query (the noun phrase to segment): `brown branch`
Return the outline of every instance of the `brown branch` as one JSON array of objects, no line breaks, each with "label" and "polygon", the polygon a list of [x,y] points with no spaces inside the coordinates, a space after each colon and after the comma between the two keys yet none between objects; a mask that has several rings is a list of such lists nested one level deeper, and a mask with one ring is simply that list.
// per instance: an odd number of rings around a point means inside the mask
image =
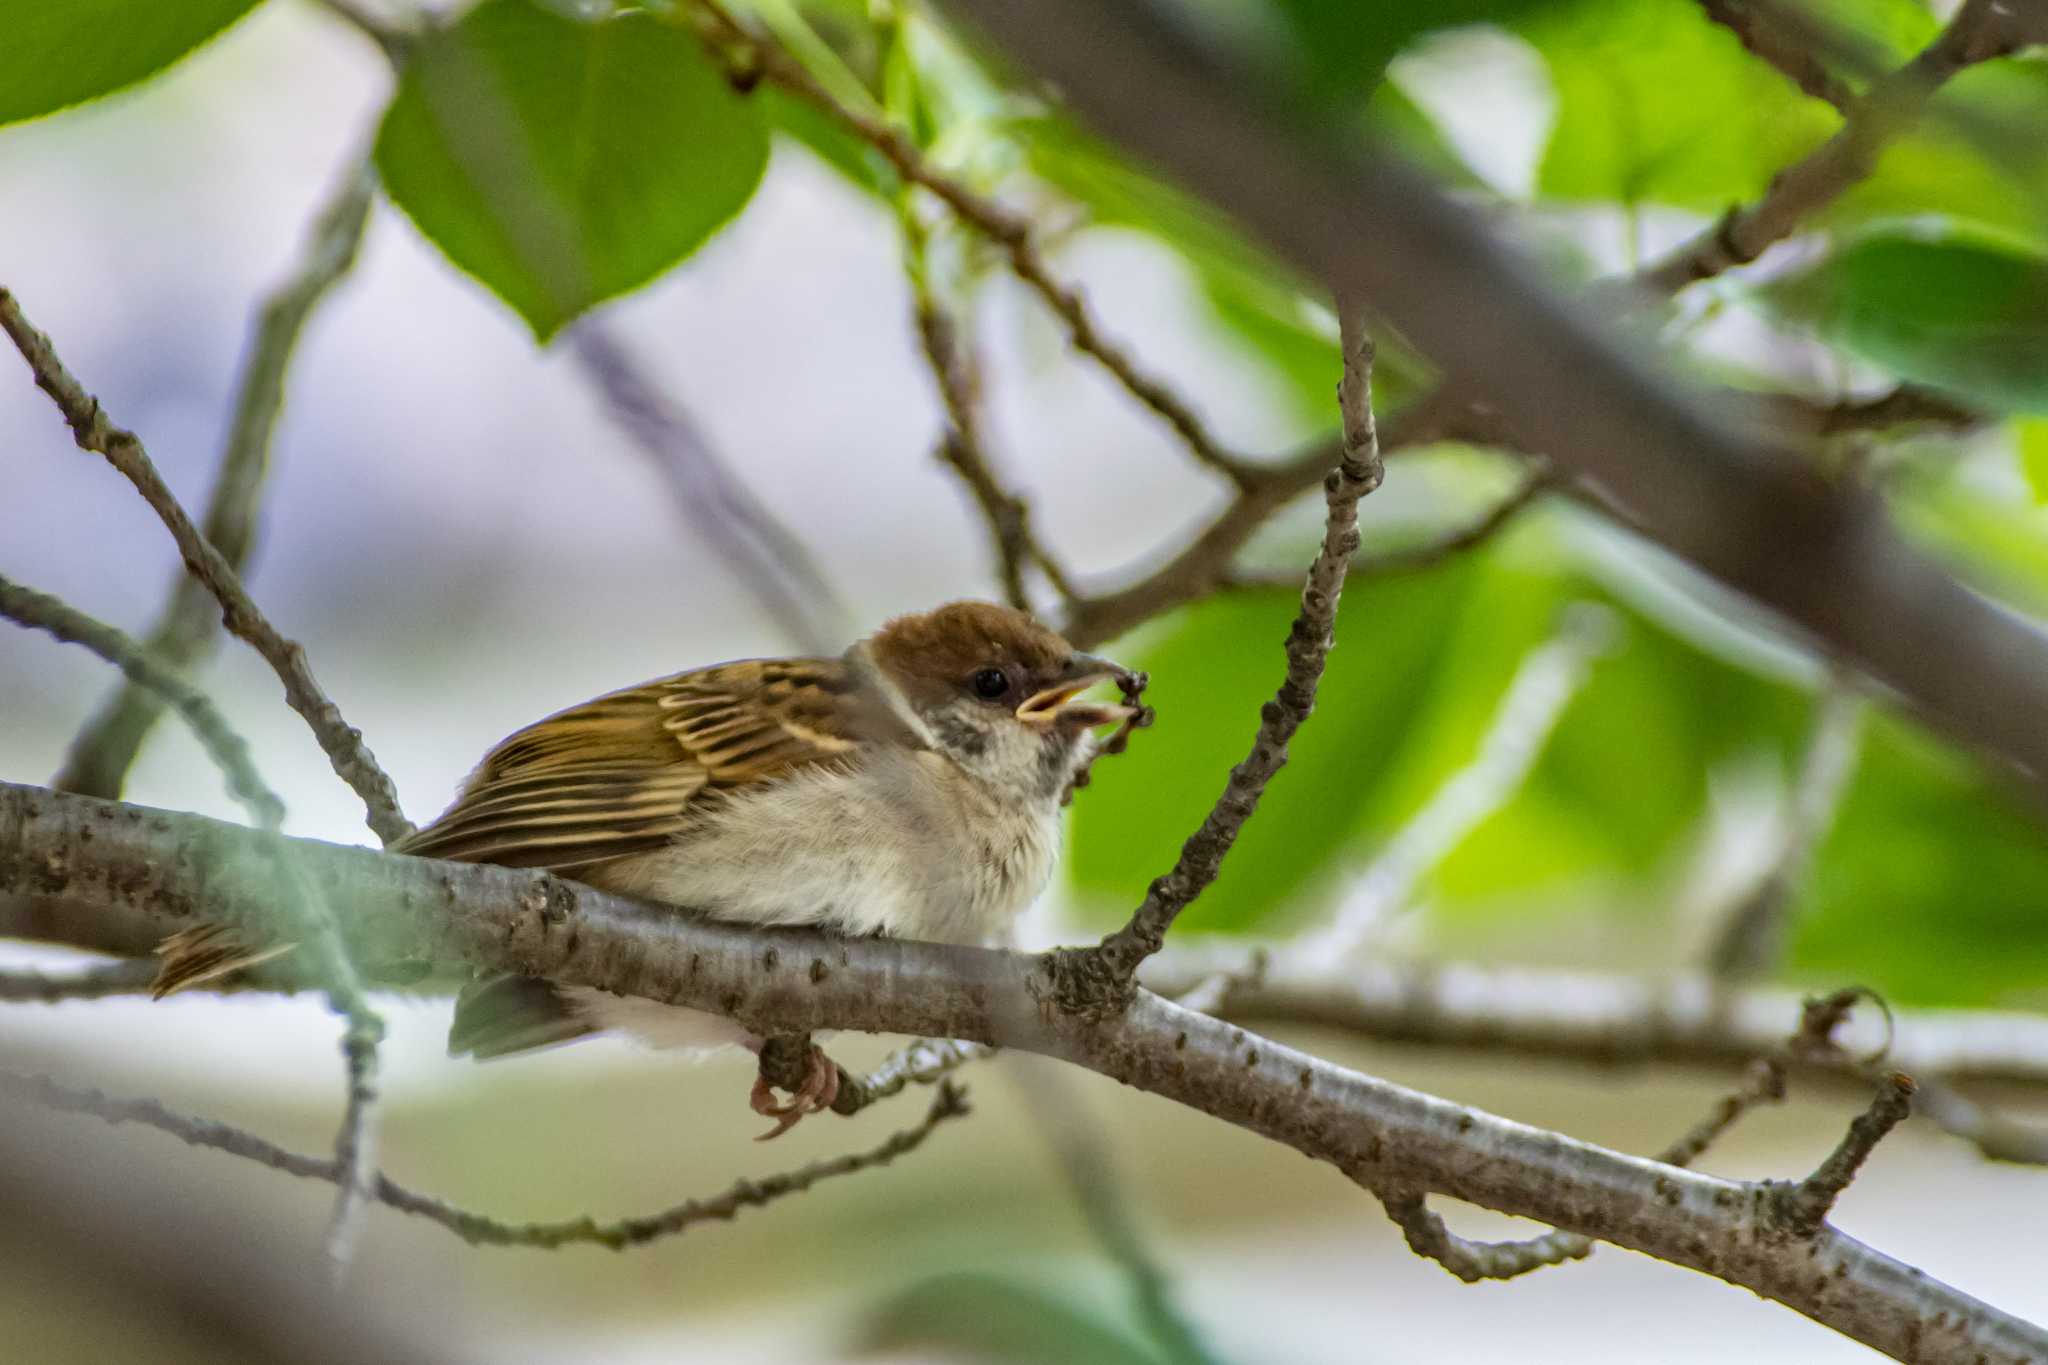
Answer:
[{"label": "brown branch", "polygon": [[1145,371],[1126,349],[1104,335],[1080,290],[1059,281],[1049,268],[1028,219],[933,166],[908,135],[887,120],[848,107],[829,92],[776,42],[737,22],[716,0],[694,0],[693,8],[703,19],[714,57],[726,62],[736,82],[747,88],[763,78],[802,100],[882,155],[903,179],[932,193],[959,218],[1001,248],[1011,271],[1060,319],[1073,346],[1099,363],[1127,392],[1165,421],[1199,462],[1243,488],[1256,478],[1256,468],[1222,446],[1191,406],[1163,380]]},{"label": "brown branch", "polygon": [[1344,429],[1344,455],[1325,480],[1327,515],[1323,541],[1302,585],[1301,607],[1285,643],[1286,675],[1274,698],[1265,704],[1249,755],[1232,769],[1222,795],[1183,847],[1173,869],[1153,883],[1128,923],[1086,953],[1068,954],[1059,959],[1074,969],[1070,991],[1062,991],[1061,1006],[1086,1012],[1128,995],[1138,964],[1160,948],[1175,918],[1214,880],[1240,829],[1253,813],[1266,786],[1286,762],[1288,744],[1314,708],[1316,690],[1333,641],[1338,604],[1350,560],[1358,549],[1357,504],[1384,479],[1370,400],[1371,345],[1350,309],[1345,309],[1345,378],[1340,387]]},{"label": "brown branch", "polygon": [[265,852],[278,869],[286,891],[281,901],[289,927],[310,939],[330,1006],[345,1020],[346,1101],[336,1147],[340,1190],[330,1234],[329,1252],[337,1266],[345,1265],[371,1172],[377,1047],[384,1033],[319,887],[306,876],[280,835],[285,806],[256,771],[244,741],[227,724],[208,698],[146,654],[135,640],[56,599],[0,578],[0,614],[86,648],[118,667],[129,679],[156,692],[187,721],[263,834]]},{"label": "brown branch", "polygon": [[[1047,958],[984,949],[735,926],[673,913],[530,870],[439,862],[293,839],[295,858],[332,891],[335,913],[366,961],[424,960],[511,971],[724,1014],[760,1036],[838,1028],[954,1038],[1052,1055],[1194,1108],[1332,1164],[1609,1241],[1749,1287],[1872,1346],[1915,1361],[2048,1357],[2048,1335],[1825,1225],[1811,1240],[1771,1236],[1760,1188],[1631,1158],[1380,1081],[1139,991],[1118,1015],[1091,1021],[1055,1007],[1056,970]],[[173,925],[203,918],[238,926],[266,924],[281,887],[255,833],[216,821],[0,783],[0,892],[64,896],[82,903],[147,910]]]},{"label": "brown branch", "polygon": [[254,603],[227,559],[200,531],[158,473],[137,436],[114,425],[97,402],[63,366],[48,338],[28,323],[12,293],[0,287],[0,324],[28,363],[36,381],[62,413],[80,448],[101,455],[131,482],[172,533],[187,566],[220,603],[227,630],[252,645],[280,676],[289,703],[307,722],[335,770],[364,801],[370,826],[387,845],[414,830],[401,811],[392,782],[316,681],[301,646],[281,635]]},{"label": "brown branch", "polygon": [[1854,88],[1830,69],[1814,45],[1810,21],[1800,14],[1787,14],[1782,6],[1749,0],[1699,0],[1709,20],[1730,30],[1748,51],[1779,71],[1805,94],[1825,102],[1845,114],[1851,113],[1858,99]]},{"label": "brown branch", "polygon": [[[264,300],[241,372],[231,426],[204,516],[202,534],[237,573],[244,569],[253,548],[276,424],[284,402],[286,376],[307,319],[353,264],[366,226],[375,185],[374,164],[366,158],[357,161],[317,216],[303,256],[293,274]],[[74,740],[55,787],[107,798],[119,797],[128,771],[165,705],[153,689],[130,680],[118,686]],[[221,621],[214,596],[200,579],[180,572],[143,648],[171,671],[189,673],[211,653]]]},{"label": "brown branch", "polygon": [[1911,1078],[1901,1073],[1889,1073],[1870,1107],[1855,1119],[1837,1147],[1808,1178],[1782,1191],[1778,1211],[1797,1236],[1811,1236],[1818,1232],[1839,1196],[1847,1188],[1879,1142],[1911,1112],[1915,1086]]},{"label": "brown branch", "polygon": [[1660,295],[1756,260],[1766,248],[1790,235],[1795,227],[1870,173],[1880,152],[1916,120],[1943,84],[1968,66],[2012,52],[2022,44],[2019,28],[2007,20],[1999,0],[1967,0],[1929,46],[1896,72],[1883,79],[1847,109],[1842,127],[1826,142],[1777,176],[1764,196],[1751,206],[1733,209],[1722,219],[1633,276],[1634,284]]},{"label": "brown branch", "polygon": [[851,615],[799,536],[783,525],[724,461],[691,415],[663,392],[627,348],[597,320],[589,320],[574,328],[569,336],[576,359],[601,396],[607,414],[649,458],[682,518],[729,564],[735,576],[801,650],[834,655],[843,645]]},{"label": "brown branch", "polygon": [[[787,1173],[739,1181],[721,1195],[688,1201],[657,1213],[602,1223],[588,1216],[551,1222],[511,1223],[473,1212],[376,1176],[373,1193],[375,1200],[399,1211],[438,1224],[473,1246],[522,1246],[547,1250],[592,1243],[618,1252],[676,1235],[709,1220],[731,1221],[740,1211],[803,1192],[822,1181],[882,1166],[917,1148],[940,1124],[969,1112],[962,1091],[945,1081],[921,1123],[894,1134],[872,1149],[811,1163]],[[285,1149],[241,1128],[172,1111],[153,1099],[110,1097],[96,1090],[64,1086],[47,1077],[0,1071],[0,1092],[63,1112],[91,1115],[112,1124],[138,1123],[178,1138],[189,1145],[221,1151],[294,1176],[336,1183],[342,1179],[342,1163]]]},{"label": "brown branch", "polygon": [[940,305],[932,284],[926,229],[906,202],[898,214],[904,238],[905,273],[911,285],[919,345],[941,399],[947,424],[938,446],[938,457],[956,473],[975,501],[988,528],[1005,597],[1012,606],[1029,611],[1030,602],[1024,576],[1028,565],[1036,565],[1063,600],[1072,601],[1076,595],[1070,578],[1032,530],[1028,503],[1002,486],[985,445],[980,422],[979,366],[962,340],[957,320]]}]

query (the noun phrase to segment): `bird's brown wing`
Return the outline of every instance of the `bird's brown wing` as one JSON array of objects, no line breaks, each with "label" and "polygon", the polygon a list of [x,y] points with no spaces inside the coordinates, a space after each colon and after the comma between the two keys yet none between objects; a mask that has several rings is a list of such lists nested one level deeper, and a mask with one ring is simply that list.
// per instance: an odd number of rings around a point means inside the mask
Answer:
[{"label": "bird's brown wing", "polygon": [[676,675],[604,696],[554,715],[512,735],[485,756],[448,812],[395,847],[420,856],[548,869],[572,875],[612,860],[658,849],[687,827],[707,794],[777,779],[802,768],[843,759],[861,743],[854,681],[846,664],[836,659],[747,660]]}]

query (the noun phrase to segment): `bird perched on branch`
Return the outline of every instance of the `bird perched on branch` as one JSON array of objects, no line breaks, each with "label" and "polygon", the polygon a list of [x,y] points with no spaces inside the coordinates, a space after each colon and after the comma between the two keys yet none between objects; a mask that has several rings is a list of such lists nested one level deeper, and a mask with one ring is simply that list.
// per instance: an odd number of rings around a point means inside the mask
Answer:
[{"label": "bird perched on branch", "polygon": [[[546,869],[605,890],[687,908],[724,920],[970,944],[998,938],[1044,888],[1055,860],[1061,801],[1096,750],[1096,728],[1140,718],[1136,707],[1084,698],[1090,687],[1114,680],[1134,699],[1126,670],[1076,650],[1022,612],[985,603],[959,602],[893,620],[837,658],[750,659],[685,672],[599,697],[520,730],[489,751],[443,816],[393,847],[418,856]],[[493,1059],[616,1028],[663,1046],[762,1045],[735,1022],[716,1015],[509,974],[477,978],[460,995],[448,1042],[451,1054]],[[813,1048],[806,1081],[786,1103],[757,1079],[753,1107],[787,1122],[833,1103],[839,1071]],[[178,955],[167,957],[160,988],[192,982],[207,945],[195,943],[182,981]]]}]

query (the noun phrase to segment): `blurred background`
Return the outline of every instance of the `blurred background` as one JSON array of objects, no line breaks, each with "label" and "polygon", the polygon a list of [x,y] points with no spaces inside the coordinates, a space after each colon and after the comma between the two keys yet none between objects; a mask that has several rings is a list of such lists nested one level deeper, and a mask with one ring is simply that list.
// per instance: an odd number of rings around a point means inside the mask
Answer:
[{"label": "blurred background", "polygon": [[[1056,1145],[1078,1123],[1097,1136],[1183,1310],[1221,1359],[1244,1362],[1457,1359],[1859,1361],[1866,1350],[1729,1286],[1616,1250],[1517,1282],[1466,1287],[1410,1255],[1369,1196],[1282,1148],[1091,1076],[1004,1057],[963,1072],[976,1112],[897,1164],[634,1252],[481,1250],[377,1208],[345,1290],[458,1361],[972,1359],[976,1331],[1006,1338],[1016,1359],[1112,1359],[1133,1324],[1123,1274],[1088,1229]],[[1385,955],[1552,964],[1657,976],[1689,969],[1771,863],[1789,820],[1825,669],[1662,554],[1561,499],[1430,573],[1363,581],[1348,593],[1322,708],[1190,931],[1277,937],[1353,912]],[[249,582],[426,821],[497,738],[569,702],[701,662],[799,650],[676,509],[660,471],[615,423],[564,343],[542,348],[516,315],[380,199],[355,269],[313,317],[292,373]],[[180,65],[131,92],[0,131],[0,278],[117,421],[136,430],[188,507],[205,503],[256,301],[294,267],[315,209],[368,146],[393,82],[382,54],[317,4],[272,0]],[[839,639],[949,597],[997,595],[984,525],[933,451],[944,416],[918,347],[894,209],[791,137],[780,137],[753,202],[681,265],[601,310],[603,325],[818,559],[844,603]],[[509,1219],[629,1215],[876,1140],[919,1112],[918,1097],[756,1147],[743,1057],[686,1064],[607,1039],[484,1067],[443,1057],[446,1001],[392,1002],[382,1164],[403,1182]],[[1643,146],[1560,152],[1560,136],[1596,119],[1573,94],[1596,55],[1554,34],[1467,29],[1421,41],[1393,67],[1414,145],[1568,280],[1650,259],[1826,132],[1826,115],[1677,0],[1645,4],[1720,109],[1754,86],[1775,138],[1729,147],[1658,129],[1682,97],[1624,73],[1600,96],[1649,119]],[[2038,1009],[2048,1002],[2048,836],[2001,776],[1888,712],[1863,721],[1857,761],[1815,853],[1781,978],[1799,986],[1874,985],[1898,1004]],[[1209,257],[1118,221],[1115,194],[1085,195],[1084,149],[1049,138],[1010,150],[960,137],[954,155],[1055,225],[1056,260],[1117,338],[1188,396],[1230,449],[1287,453],[1333,428],[1334,321],[1312,305],[1260,317]],[[1164,426],[1083,358],[1020,287],[945,235],[936,244],[972,301],[990,449],[1084,584],[1118,584],[1225,503]],[[1104,651],[1153,670],[1160,719],[1076,801],[1066,870],[1028,928],[1033,943],[1088,937],[1126,913],[1208,806],[1278,676],[1291,592],[1237,592],[1153,622]],[[314,1000],[192,997],[8,1007],[0,1027],[4,1063],[234,1121],[309,1151],[326,1147],[338,1104],[334,1021]],[[179,566],[162,526],[102,460],[81,454],[22,366],[0,361],[0,570],[141,634]],[[2048,1180],[1914,1122],[1887,1141],[1836,1213],[1843,1229],[2015,1314],[2048,1319],[2048,1280],[2024,1248]],[[1655,1151],[1689,1126],[1730,1083],[1709,1070],[1532,1062],[1304,1034],[1289,1040],[1372,1073],[1624,1151]],[[2034,426],[1996,414],[1971,429],[1872,442],[1906,524],[2018,610],[2048,602],[2048,525],[2028,481]],[[1382,905],[1367,870],[1480,748],[1516,670],[1585,602],[1603,604],[1605,650],[1569,682],[1529,769]],[[223,1212],[256,1243],[315,1267],[331,1191],[128,1128],[8,1111],[83,1168],[140,1170],[178,1202]],[[1695,376],[1775,383],[1827,403],[1889,386],[1868,355],[1812,341],[1737,286],[1681,305],[1673,354]],[[360,812],[252,652],[223,647],[202,674],[288,803],[290,833],[366,843]],[[111,679],[89,655],[14,629],[0,635],[0,777],[45,782]],[[207,1358],[206,1346],[78,1281],[0,1274],[0,1319],[27,1359]],[[1367,546],[1413,543],[1488,508],[1517,478],[1506,456],[1444,446],[1404,457],[1366,508]],[[1755,1115],[1704,1163],[1731,1177],[1790,1176],[1812,1167],[1864,1100],[1839,1086]],[[240,818],[187,731],[160,724],[130,776],[126,800]],[[1257,567],[1305,563],[1320,511],[1307,503],[1275,521],[1246,557]],[[1908,205],[1901,184],[1964,193],[1955,174],[1872,180],[1864,222]],[[1975,214],[2017,233],[2039,207],[1986,176]],[[1392,345],[1384,398],[1414,393],[1424,371]],[[0,943],[0,963],[60,963],[61,950]],[[885,1040],[836,1040],[848,1067],[882,1056]],[[1459,1231],[1504,1234],[1507,1220],[1453,1210]]]}]

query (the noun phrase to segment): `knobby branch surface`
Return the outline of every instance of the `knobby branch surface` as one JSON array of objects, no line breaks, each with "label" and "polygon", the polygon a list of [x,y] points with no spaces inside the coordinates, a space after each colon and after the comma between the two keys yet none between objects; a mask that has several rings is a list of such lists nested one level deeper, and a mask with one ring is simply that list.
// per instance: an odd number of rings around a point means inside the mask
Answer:
[{"label": "knobby branch surface", "polygon": [[1129,351],[1105,335],[1081,291],[1058,280],[1047,263],[1030,220],[934,166],[906,133],[886,119],[841,102],[774,40],[738,22],[715,0],[691,0],[696,13],[702,17],[715,57],[730,63],[735,79],[747,85],[762,78],[789,92],[880,153],[902,179],[932,193],[958,217],[1003,250],[1008,268],[1060,319],[1073,346],[1099,363],[1127,392],[1167,423],[1197,461],[1242,488],[1256,479],[1255,467],[1222,446],[1188,401],[1163,380],[1145,370]]},{"label": "knobby branch surface", "polygon": [[[374,1169],[376,1049],[384,1033],[320,887],[305,872],[281,834],[285,805],[258,773],[242,738],[229,727],[210,699],[149,656],[137,641],[56,599],[0,578],[0,614],[88,649],[119,668],[132,681],[153,690],[186,720],[258,827],[265,852],[280,874],[282,918],[289,929],[310,939],[330,1006],[345,1022],[343,1045],[346,1067],[345,1109],[337,1138],[336,1165],[339,1194],[327,1247],[336,1267],[346,1265]],[[277,937],[277,923],[259,926],[267,939]]]},{"label": "knobby branch surface", "polygon": [[360,732],[351,727],[317,683],[301,646],[283,636],[256,606],[231,564],[194,523],[159,474],[138,437],[113,423],[97,402],[64,367],[48,338],[29,323],[12,294],[0,287],[0,323],[30,367],[36,382],[59,408],[80,448],[102,456],[133,485],[170,531],[189,570],[219,602],[227,630],[255,648],[281,678],[288,702],[307,722],[338,775],[354,789],[365,805],[368,825],[387,845],[414,830],[400,808],[394,785],[367,748]]},{"label": "knobby branch surface", "polygon": [[[822,1181],[882,1166],[918,1148],[943,1122],[969,1113],[963,1091],[945,1081],[922,1121],[872,1148],[808,1164],[786,1173],[739,1181],[719,1195],[687,1201],[656,1213],[603,1222],[589,1216],[546,1222],[511,1223],[462,1208],[377,1175],[372,1192],[375,1201],[442,1226],[470,1245],[552,1249],[588,1243],[620,1251],[674,1236],[706,1221],[730,1221],[744,1210],[804,1192]],[[0,1071],[0,1095],[36,1103],[59,1111],[89,1115],[113,1124],[136,1123],[164,1132],[192,1146],[221,1151],[297,1177],[337,1183],[345,1176],[340,1162],[288,1150],[244,1129],[172,1110],[153,1099],[112,1097],[96,1090],[63,1085],[47,1077]]]},{"label": "knobby branch surface", "polygon": [[[837,1028],[954,1038],[1050,1055],[1163,1096],[1385,1185],[1405,1184],[1641,1251],[1749,1288],[1903,1360],[2019,1362],[2048,1357],[2048,1334],[1823,1224],[1810,1237],[1792,1233],[1755,1184],[1723,1180],[1608,1151],[1380,1081],[1139,991],[1121,1014],[1089,1021],[1053,1006],[1054,970],[1047,959],[1004,951],[724,925],[603,893],[535,871],[425,860],[293,839],[295,857],[323,887],[364,960],[447,962],[517,972],[728,1015],[761,1037]],[[244,927],[270,923],[280,878],[257,833],[203,818],[0,783],[0,893],[62,896],[85,904],[143,909],[174,925],[204,918]]]},{"label": "knobby branch surface", "polygon": [[[1354,308],[1341,310],[1346,363],[1339,390],[1344,436],[1344,454],[1325,480],[1327,511],[1324,537],[1304,580],[1300,608],[1285,643],[1286,674],[1274,698],[1264,704],[1250,754],[1232,769],[1221,797],[1183,847],[1173,869],[1154,881],[1130,921],[1086,954],[1069,954],[1061,960],[1076,967],[1073,998],[1062,1004],[1082,1011],[1102,1007],[1099,990],[1107,989],[1110,1001],[1129,990],[1139,963],[1159,949],[1176,917],[1214,880],[1239,831],[1253,813],[1263,791],[1287,760],[1288,744],[1314,708],[1317,687],[1333,643],[1338,604],[1348,567],[1359,546],[1358,501],[1379,486],[1384,476],[1373,418],[1370,386],[1372,347]],[[1098,965],[1107,980],[1092,975]]]},{"label": "knobby branch surface", "polygon": [[[1697,281],[1755,261],[1767,247],[1789,236],[1795,227],[1869,174],[1880,152],[1920,116],[1941,86],[1968,66],[2016,51],[2022,40],[2019,26],[2009,21],[2010,0],[1967,0],[1925,50],[1846,107],[1843,125],[1829,140],[1777,176],[1761,200],[1737,209],[1635,275],[1635,283],[1656,294],[1668,294]],[[1727,6],[1708,5],[1710,14]]]},{"label": "knobby branch surface", "polygon": [[904,242],[905,274],[911,286],[915,326],[921,351],[942,402],[947,426],[938,444],[938,457],[955,472],[974,500],[988,528],[1006,601],[1024,611],[1031,606],[1025,574],[1034,565],[1065,602],[1075,600],[1075,589],[1064,569],[1037,537],[1031,525],[1029,504],[1004,486],[986,446],[980,409],[980,365],[956,317],[940,304],[933,281],[927,227],[917,219],[914,206],[906,202],[898,207]]},{"label": "knobby branch surface", "polygon": [[602,399],[606,414],[647,455],[682,519],[729,564],[739,581],[799,649],[830,656],[839,652],[850,633],[851,614],[799,535],[785,526],[727,465],[698,421],[654,380],[630,349],[602,322],[589,319],[570,332],[572,353]]},{"label": "knobby branch surface", "polygon": [[[303,254],[291,276],[263,301],[239,377],[229,433],[202,522],[202,534],[238,574],[243,571],[254,548],[275,430],[284,403],[287,373],[308,318],[353,265],[366,226],[376,183],[373,161],[363,156],[352,163],[339,186],[317,215]],[[53,786],[109,799],[120,796],[127,773],[165,705],[155,690],[130,680],[119,684],[76,737]],[[190,672],[210,654],[221,622],[213,592],[198,577],[180,572],[143,648],[171,672]]]}]

